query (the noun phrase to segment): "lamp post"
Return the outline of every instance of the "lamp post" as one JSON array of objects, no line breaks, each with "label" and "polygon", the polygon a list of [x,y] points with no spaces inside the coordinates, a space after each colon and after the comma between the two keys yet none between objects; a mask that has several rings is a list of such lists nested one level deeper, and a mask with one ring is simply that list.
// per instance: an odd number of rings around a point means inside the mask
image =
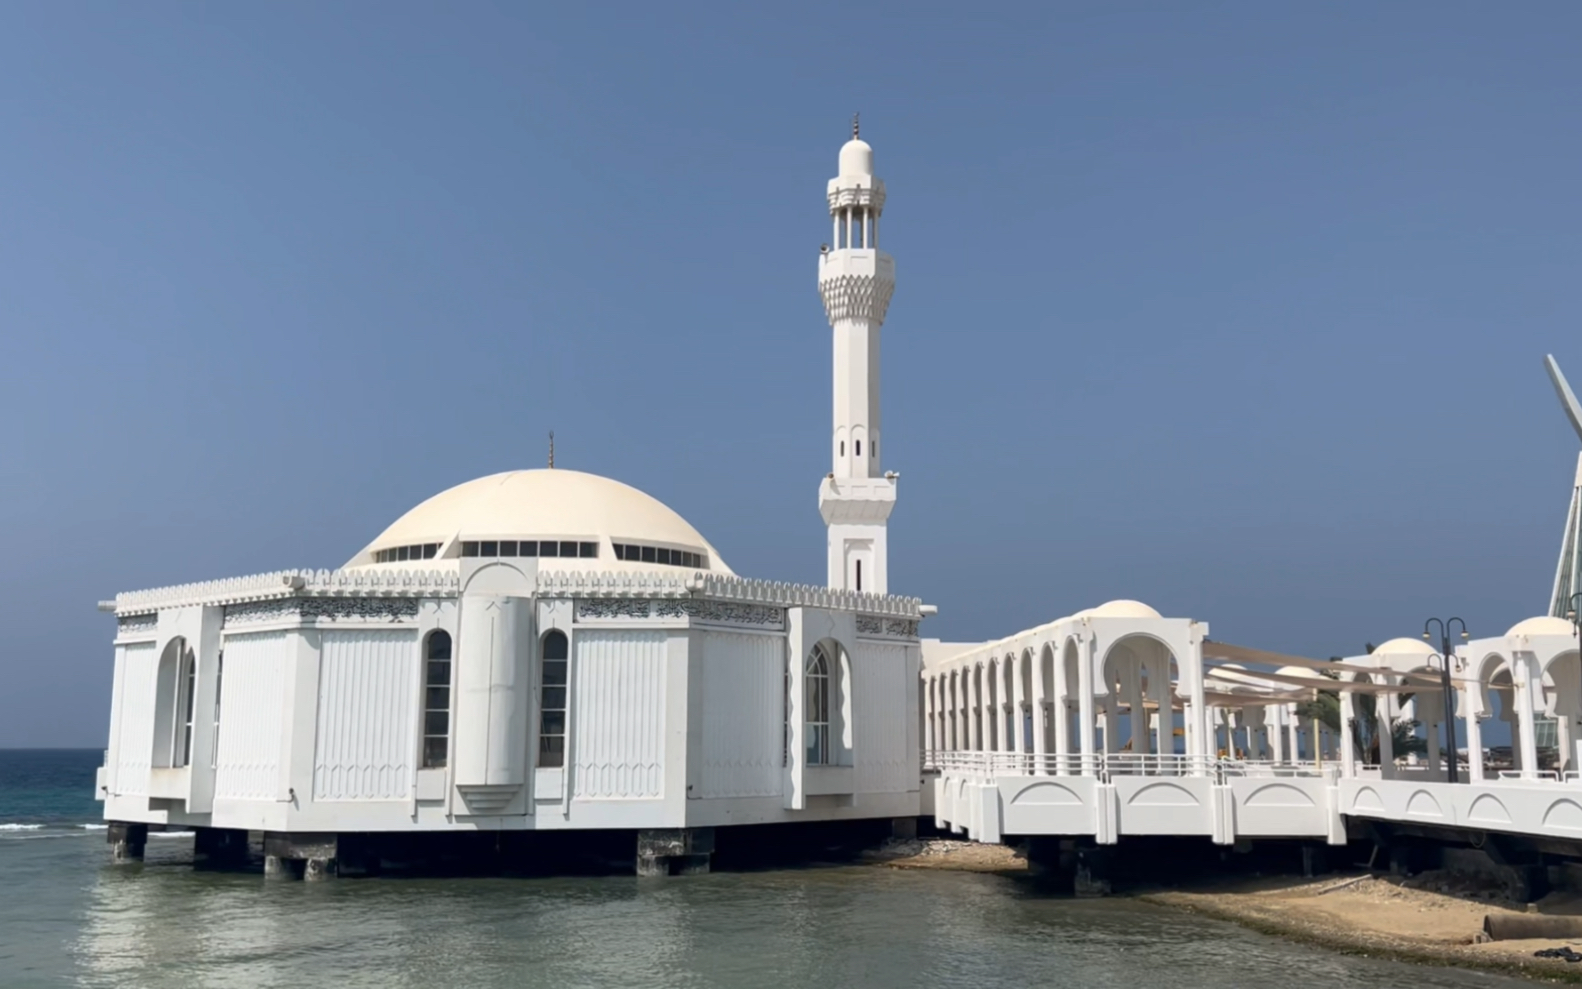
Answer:
[{"label": "lamp post", "polygon": [[1446,620],[1432,618],[1425,622],[1423,638],[1431,642],[1431,627],[1437,623],[1439,627],[1441,646],[1441,680],[1444,699],[1446,733],[1449,740],[1447,758],[1447,781],[1454,784],[1459,782],[1454,717],[1455,705],[1450,670],[1451,655],[1450,626],[1459,623],[1461,638],[1465,641],[1470,637],[1465,624],[1458,616]]}]

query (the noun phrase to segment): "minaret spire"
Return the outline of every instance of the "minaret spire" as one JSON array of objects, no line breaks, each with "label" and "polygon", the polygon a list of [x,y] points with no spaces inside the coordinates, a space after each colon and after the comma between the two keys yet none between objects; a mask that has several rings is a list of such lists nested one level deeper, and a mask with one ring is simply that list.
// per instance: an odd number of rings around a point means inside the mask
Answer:
[{"label": "minaret spire", "polygon": [[555,457],[554,434],[552,429],[548,434],[548,469],[555,469]]},{"label": "minaret spire", "polygon": [[894,261],[878,248],[879,221],[885,204],[885,186],[873,173],[873,149],[860,138],[860,117],[853,115],[851,139],[840,149],[838,175],[828,182],[826,201],[832,221],[832,243],[819,254],[819,287],[833,335],[833,387],[832,470],[820,486],[819,507],[828,529],[828,585],[834,588],[873,593],[887,593],[887,520],[896,498],[896,475],[880,471],[880,332],[894,288]]}]

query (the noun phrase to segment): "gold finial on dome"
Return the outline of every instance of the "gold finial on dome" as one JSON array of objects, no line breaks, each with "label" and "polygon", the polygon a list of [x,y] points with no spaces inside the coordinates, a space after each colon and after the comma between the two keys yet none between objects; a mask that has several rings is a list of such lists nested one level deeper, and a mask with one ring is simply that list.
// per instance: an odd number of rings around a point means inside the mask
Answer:
[{"label": "gold finial on dome", "polygon": [[547,467],[554,470],[555,464],[554,433],[552,429],[548,435],[549,444],[548,451],[548,462]]},{"label": "gold finial on dome", "polygon": [[854,113],[852,127],[852,139],[859,139],[859,121],[860,113]]}]

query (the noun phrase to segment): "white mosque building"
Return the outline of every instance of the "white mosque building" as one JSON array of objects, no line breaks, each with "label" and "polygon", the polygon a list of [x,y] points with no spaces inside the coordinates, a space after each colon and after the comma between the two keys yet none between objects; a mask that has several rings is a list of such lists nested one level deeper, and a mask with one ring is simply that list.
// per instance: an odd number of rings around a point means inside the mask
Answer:
[{"label": "white mosque building", "polygon": [[109,743],[97,786],[118,855],[137,858],[149,825],[199,829],[200,850],[222,851],[248,832],[264,832],[268,868],[327,873],[346,834],[635,830],[640,872],[705,869],[717,827],[807,822],[916,820],[920,812],[920,600],[888,594],[886,522],[895,501],[896,475],[881,472],[880,331],[894,287],[894,261],[877,247],[886,191],[855,128],[826,191],[833,241],[820,252],[818,282],[833,332],[832,469],[819,485],[818,506],[828,526],[828,587],[799,586],[737,576],[699,530],[657,499],[612,479],[561,469],[516,470],[464,482],[413,507],[336,570],[283,572],[126,593],[100,606],[118,618]]},{"label": "white mosque building", "polygon": [[[918,635],[931,606],[890,592],[886,530],[899,485],[881,466],[880,333],[894,288],[894,261],[878,247],[886,190],[855,127],[825,196],[833,230],[819,257],[818,283],[833,335],[832,467],[817,491],[827,536],[827,586],[799,586],[737,576],[699,530],[657,500],[615,480],[558,468],[518,470],[465,481],[413,507],[336,570],[292,571],[125,593],[100,606],[117,617],[110,739],[97,784],[116,857],[139,859],[149,827],[195,828],[199,853],[219,858],[245,851],[249,833],[262,835],[266,870],[326,876],[378,842],[626,834],[640,874],[706,870],[719,836],[759,826],[914,825],[920,817],[982,841],[1054,835],[1100,847],[1143,836],[1196,836],[1229,847],[1260,839],[1341,845],[1361,826],[1376,837],[1394,826],[1443,836],[1498,834],[1582,848],[1582,684],[1576,616],[1582,593],[1582,480],[1577,483],[1548,614],[1455,647],[1395,638],[1367,655],[1318,661],[1214,642],[1204,621],[1164,616],[1140,601],[1110,601],[991,642],[945,643]],[[1481,721],[1506,720],[1515,739],[1508,766],[1485,765]],[[1417,722],[1426,751],[1396,754],[1390,722]],[[1582,411],[1551,360],[1551,376],[1579,435]],[[1546,719],[1559,739],[1547,765],[1537,734]]]}]

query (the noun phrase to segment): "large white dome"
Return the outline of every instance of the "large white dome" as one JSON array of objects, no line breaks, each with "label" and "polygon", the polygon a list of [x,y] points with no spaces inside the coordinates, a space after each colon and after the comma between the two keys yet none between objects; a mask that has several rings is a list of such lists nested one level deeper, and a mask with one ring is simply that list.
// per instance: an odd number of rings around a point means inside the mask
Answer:
[{"label": "large white dome", "polygon": [[[552,543],[583,546],[579,559],[543,559],[540,564],[582,569],[673,568],[682,566],[724,574],[733,573],[703,536],[675,511],[637,488],[600,476],[561,468],[504,472],[465,482],[431,497],[405,513],[362,550],[346,566],[412,566],[406,553],[389,560],[406,547],[437,547],[426,552],[412,551],[411,560],[431,560],[426,566],[441,566],[463,555],[516,556],[515,546],[522,545],[522,555],[550,555],[527,552],[526,543]],[[590,542],[598,547],[591,555],[586,546]],[[493,547],[493,552],[479,552],[479,547]],[[508,554],[501,549],[507,544],[514,548]],[[634,548],[627,560],[626,547]]]}]

